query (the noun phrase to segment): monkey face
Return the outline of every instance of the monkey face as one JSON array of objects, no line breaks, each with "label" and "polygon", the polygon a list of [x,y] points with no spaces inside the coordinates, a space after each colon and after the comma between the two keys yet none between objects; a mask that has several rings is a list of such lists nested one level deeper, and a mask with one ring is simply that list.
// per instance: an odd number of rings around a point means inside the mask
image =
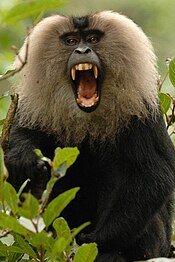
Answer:
[{"label": "monkey face", "polygon": [[[70,141],[74,140],[75,144],[81,142],[89,133],[92,139],[100,138],[104,139],[110,135],[113,136],[124,126],[128,124],[132,116],[137,116],[144,119],[149,114],[147,105],[152,109],[153,115],[157,110],[157,87],[156,89],[157,75],[156,58],[154,54],[152,46],[149,40],[140,28],[128,18],[122,15],[108,11],[104,11],[83,17],[69,17],[57,15],[46,18],[36,25],[31,32],[25,42],[20,52],[20,58],[25,60],[26,52],[26,44],[29,44],[27,62],[21,71],[17,74],[16,91],[19,95],[19,106],[18,113],[20,116],[20,125],[27,127],[36,127],[59,136],[64,132],[67,143],[70,146]],[[18,56],[15,62],[16,68],[22,66]]]},{"label": "monkey face", "polygon": [[72,33],[68,33],[60,37],[64,44],[68,49],[72,49],[72,52],[69,58],[68,63],[68,70],[70,73],[71,82],[77,104],[83,111],[87,112],[91,112],[96,109],[100,101],[101,87],[101,79],[100,75],[101,71],[100,61],[96,53],[94,52],[93,47],[101,40],[103,33],[99,31],[95,30],[89,31]]}]

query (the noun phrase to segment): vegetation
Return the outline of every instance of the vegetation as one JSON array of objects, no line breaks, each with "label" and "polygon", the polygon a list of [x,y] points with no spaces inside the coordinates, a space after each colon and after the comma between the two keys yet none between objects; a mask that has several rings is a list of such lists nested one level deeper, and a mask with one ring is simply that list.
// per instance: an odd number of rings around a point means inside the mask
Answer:
[{"label": "vegetation", "polygon": [[175,58],[172,59],[170,59],[166,62],[168,63],[167,68],[167,72],[166,72],[164,77],[158,84],[158,89],[160,101],[161,108],[163,113],[164,114],[167,127],[167,129],[173,141],[175,142],[175,101],[175,97],[172,95],[174,94],[162,92],[162,88],[168,76],[173,88],[175,88]]},{"label": "vegetation", "polygon": [[[78,246],[75,241],[75,236],[90,223],[88,222],[74,229],[70,229],[66,221],[60,215],[64,208],[68,205],[70,201],[74,199],[79,188],[73,188],[61,194],[49,203],[49,197],[55,183],[66,174],[66,170],[74,163],[79,153],[78,148],[56,148],[53,161],[43,156],[40,150],[36,149],[36,153],[43,161],[47,161],[51,168],[51,177],[44,192],[39,202],[34,196],[29,193],[23,193],[24,188],[29,181],[25,181],[18,192],[14,189],[12,185],[7,182],[8,174],[4,164],[4,154],[2,149],[0,149],[0,261],[5,262],[30,261],[71,262],[93,262],[98,252],[96,243],[85,244]],[[13,30],[12,25],[16,20],[32,17],[36,21],[41,18],[44,11],[63,5],[63,1],[54,0],[48,1],[39,0],[35,1],[20,1],[15,5],[9,8],[8,12],[1,11],[2,15],[2,19],[1,23],[11,25],[6,32],[0,32],[0,38],[3,37],[3,42],[8,41],[8,30]],[[11,96],[12,100],[7,116],[6,121],[3,117],[2,111],[7,112],[7,102],[10,103],[8,82],[10,77],[19,72],[12,68],[6,71],[3,75],[0,75],[0,83],[5,82],[8,86],[2,85],[0,100],[1,104],[0,121],[0,126],[4,125],[1,137],[1,145],[6,153],[8,146],[8,142],[10,127],[14,117],[18,102],[18,96],[15,94]],[[18,55],[18,48],[12,47],[15,55]],[[27,61],[27,55],[25,61],[22,61],[20,71]]]},{"label": "vegetation", "polygon": [[[75,229],[70,229],[66,221],[59,215],[75,196],[80,188],[74,188],[61,194],[49,203],[49,196],[54,185],[62,176],[66,175],[67,168],[74,163],[79,153],[77,148],[66,148],[62,149],[57,147],[53,161],[44,157],[40,151],[36,149],[36,153],[42,160],[47,161],[51,168],[51,178],[44,193],[40,202],[33,196],[29,193],[22,193],[27,181],[23,184],[18,193],[7,181],[8,174],[4,164],[4,157],[2,149],[0,149],[0,248],[0,261],[4,262],[29,261],[38,261],[83,262],[93,262],[97,254],[97,247],[95,243],[87,244],[78,247],[75,241],[75,237],[84,227],[88,226],[88,222]],[[9,67],[7,71],[4,73],[6,66],[10,65],[15,55],[18,55],[18,48],[13,46],[13,51],[8,51],[13,43],[17,43],[21,45],[18,32],[24,35],[27,33],[26,27],[39,21],[45,12],[50,13],[53,9],[62,7],[66,1],[52,0],[34,0],[18,1],[12,0],[4,5],[0,2],[0,23],[2,27],[0,30],[0,48],[4,51],[0,53],[0,74],[0,126],[3,126],[5,117],[10,100],[9,91],[11,76],[18,73],[13,67]],[[175,97],[174,93],[175,83],[175,57],[166,61],[167,68],[165,73],[158,83],[158,89],[161,107],[164,116],[168,131],[175,144]],[[4,127],[1,141],[3,148],[6,148],[8,141],[8,134],[13,117],[16,109],[17,102],[15,106],[13,100],[10,111],[11,120],[7,119]],[[54,230],[54,235],[50,230],[50,225]],[[25,66],[27,60],[22,62],[22,66]],[[106,1],[99,2],[105,5]],[[128,5],[128,11],[132,6]],[[112,5],[115,2],[111,1]]]},{"label": "vegetation", "polygon": [[[79,247],[76,244],[74,239],[77,234],[89,224],[89,222],[85,223],[77,228],[71,230],[64,218],[59,217],[60,214],[70,201],[74,199],[79,188],[73,188],[59,195],[49,203],[48,202],[50,194],[55,183],[66,174],[66,170],[74,163],[79,153],[78,148],[57,148],[55,151],[55,156],[53,161],[43,156],[40,150],[36,150],[36,154],[44,161],[48,162],[51,168],[51,177],[43,194],[40,203],[31,193],[23,193],[23,190],[26,185],[27,181],[23,184],[18,192],[16,192],[12,185],[6,181],[8,175],[3,162],[3,157],[4,159],[2,148],[0,151],[0,205],[1,209],[0,216],[0,240],[0,261],[9,262],[24,261],[57,262],[55,261],[64,262],[93,262],[98,252],[96,243],[84,244]],[[8,236],[8,246],[6,243],[6,236]],[[50,231],[50,227],[51,225],[54,230]]]}]

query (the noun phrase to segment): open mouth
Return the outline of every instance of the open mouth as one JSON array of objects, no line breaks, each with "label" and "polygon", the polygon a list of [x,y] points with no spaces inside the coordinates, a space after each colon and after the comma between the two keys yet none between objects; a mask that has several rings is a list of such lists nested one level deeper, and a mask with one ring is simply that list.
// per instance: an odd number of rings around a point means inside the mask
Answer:
[{"label": "open mouth", "polygon": [[73,81],[74,85],[74,89],[76,97],[76,101],[79,106],[86,111],[88,111],[88,109],[95,109],[99,101],[98,84],[98,77],[99,71],[98,73],[98,68],[96,65],[89,63],[81,63],[77,64],[71,68],[71,77]]}]

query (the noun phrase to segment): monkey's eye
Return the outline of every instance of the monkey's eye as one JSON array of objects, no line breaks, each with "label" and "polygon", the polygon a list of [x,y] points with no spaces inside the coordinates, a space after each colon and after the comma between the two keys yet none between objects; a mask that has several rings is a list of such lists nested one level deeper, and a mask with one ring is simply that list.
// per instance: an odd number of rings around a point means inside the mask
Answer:
[{"label": "monkey's eye", "polygon": [[99,38],[98,37],[94,35],[91,35],[87,37],[86,41],[91,44],[95,44],[99,42]]},{"label": "monkey's eye", "polygon": [[70,38],[66,38],[65,41],[66,45],[73,46],[77,44],[78,44],[79,41],[80,40],[74,37],[68,37]]}]

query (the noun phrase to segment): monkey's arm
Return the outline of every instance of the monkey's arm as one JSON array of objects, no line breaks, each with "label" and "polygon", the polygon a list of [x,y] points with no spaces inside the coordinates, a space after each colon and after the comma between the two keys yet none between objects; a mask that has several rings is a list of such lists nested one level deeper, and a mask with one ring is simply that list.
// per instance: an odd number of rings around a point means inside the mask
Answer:
[{"label": "monkey's arm", "polygon": [[9,151],[5,160],[5,162],[9,172],[9,176],[8,181],[13,184],[17,191],[24,181],[29,178],[31,181],[26,188],[26,190],[32,189],[32,193],[39,198],[39,195],[43,190],[48,179],[49,173],[50,175],[49,168],[45,162],[41,161],[38,156],[34,153],[34,149],[38,148],[42,150],[43,146],[47,143],[47,136],[43,133],[39,131],[19,127],[17,123],[15,123],[11,131],[10,136]]},{"label": "monkey's arm", "polygon": [[[137,121],[130,126],[130,129],[121,135],[121,139],[117,146],[118,150],[117,159],[112,172],[107,174],[109,180],[113,180],[113,189],[104,196],[105,189],[102,190],[103,197],[101,201],[99,196],[99,205],[101,205],[99,212],[98,220],[94,232],[86,236],[82,237],[83,241],[96,241],[102,250],[109,250],[113,248],[122,248],[132,244],[142,233],[154,217],[155,214],[160,212],[163,207],[171,198],[175,182],[175,153],[169,138],[166,132],[162,117],[155,122],[151,120],[144,123]],[[107,207],[103,210],[105,198]],[[169,211],[165,209],[167,213]]]}]

